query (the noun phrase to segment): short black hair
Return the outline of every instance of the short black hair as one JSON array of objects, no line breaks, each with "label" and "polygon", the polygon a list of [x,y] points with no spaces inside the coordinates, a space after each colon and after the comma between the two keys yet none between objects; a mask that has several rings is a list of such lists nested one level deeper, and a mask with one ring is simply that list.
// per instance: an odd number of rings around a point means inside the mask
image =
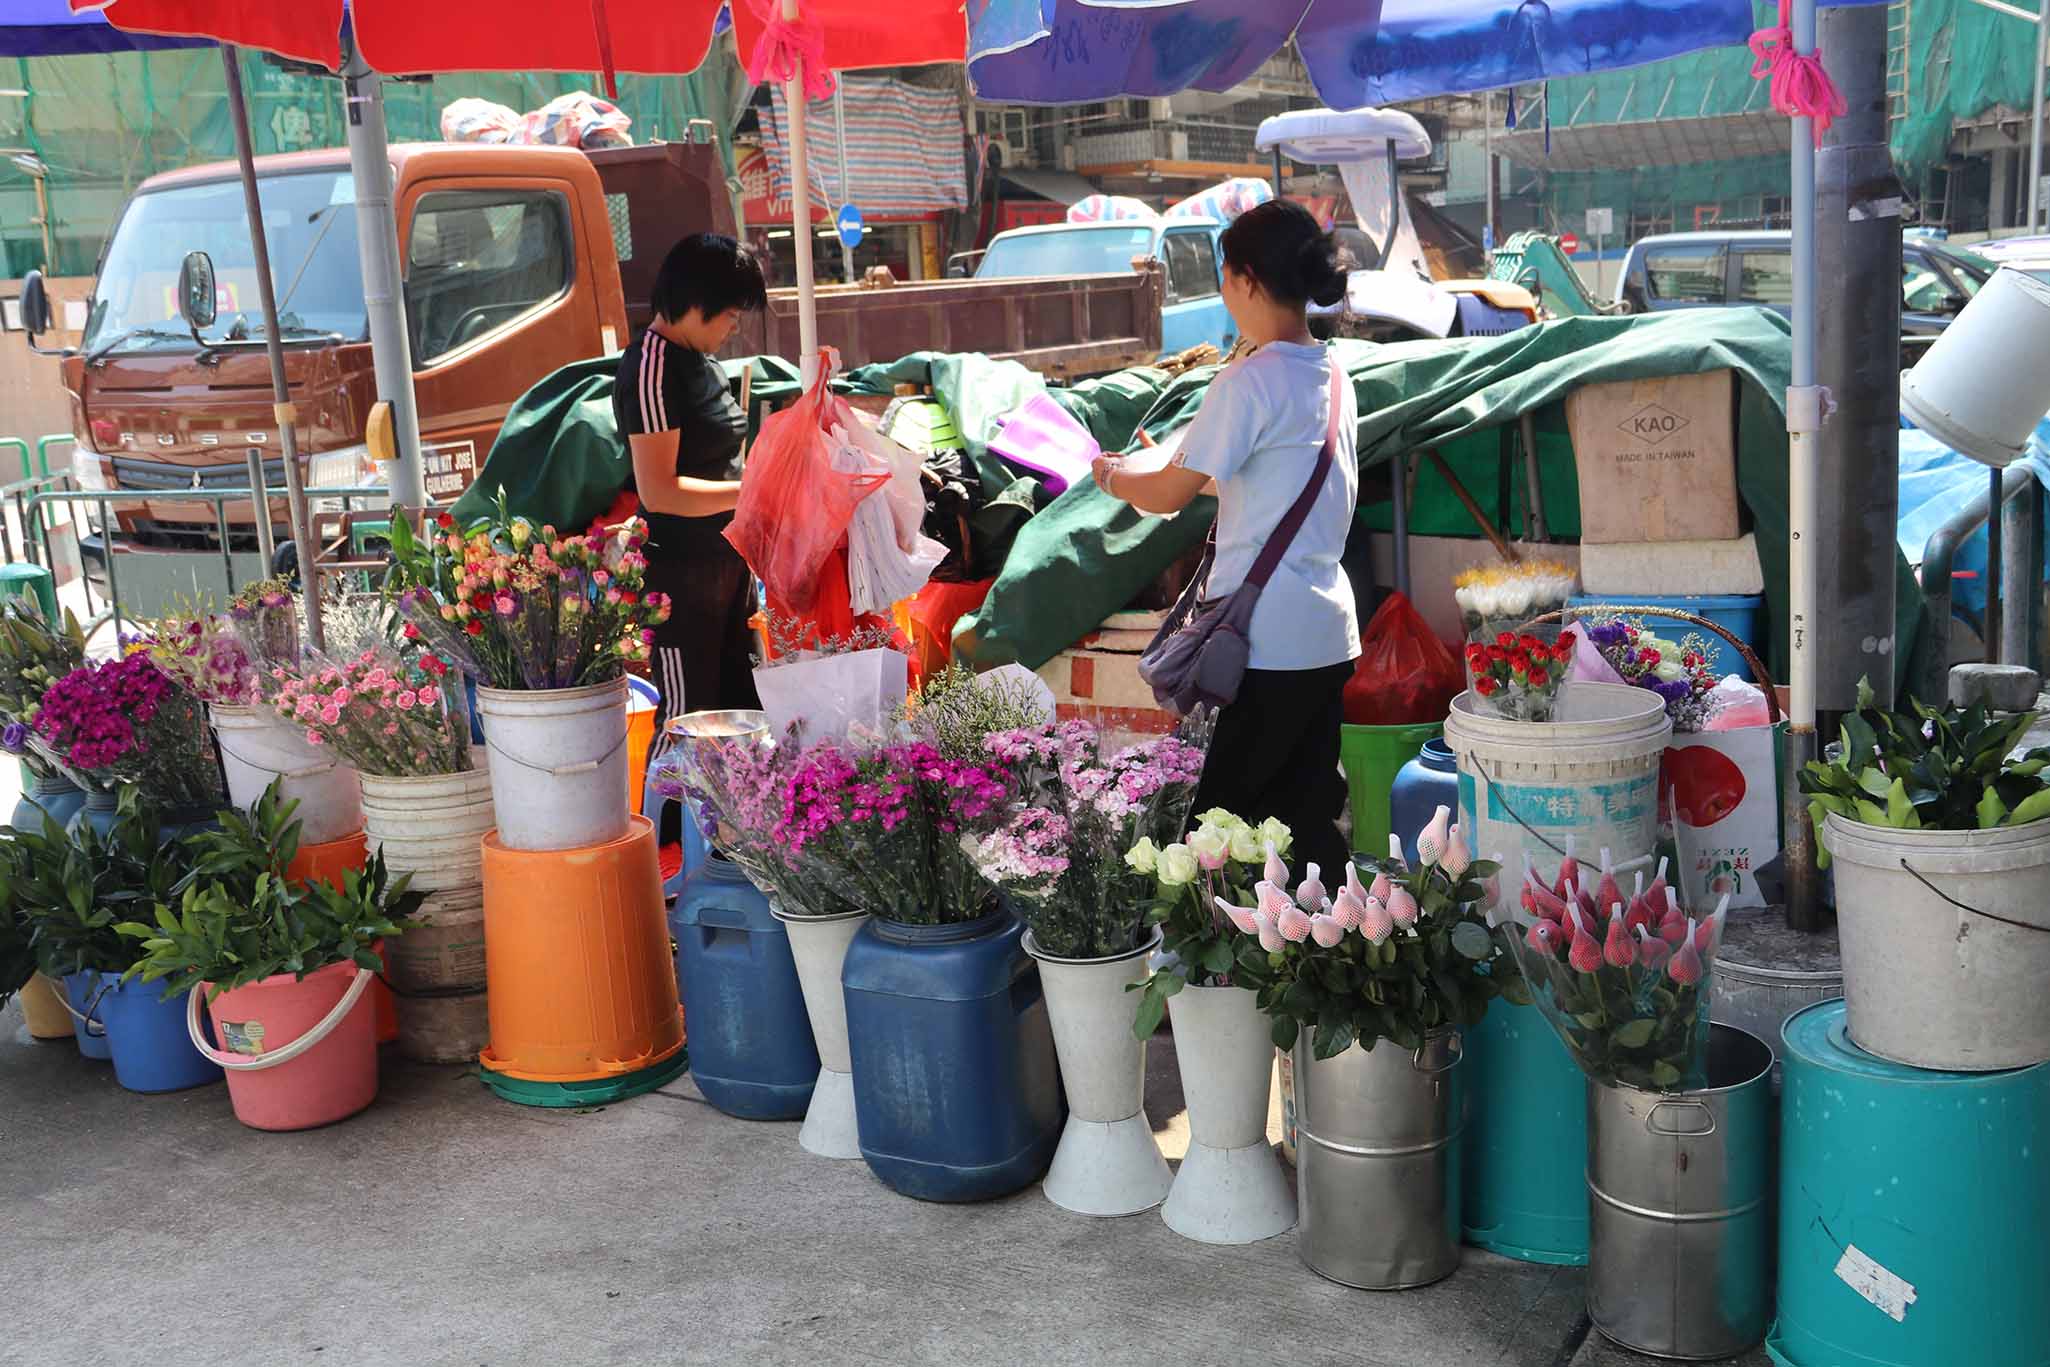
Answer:
[{"label": "short black hair", "polygon": [[1348,263],[1331,234],[1324,232],[1314,217],[1302,206],[1287,200],[1269,200],[1239,216],[1221,237],[1225,264],[1254,279],[1269,296],[1285,304],[1301,305],[1311,301],[1328,307],[1345,297]]},{"label": "short black hair", "polygon": [[667,254],[657,274],[649,297],[653,313],[674,323],[694,309],[707,321],[734,308],[759,312],[767,307],[767,290],[761,264],[751,250],[730,236],[699,232],[682,238]]}]

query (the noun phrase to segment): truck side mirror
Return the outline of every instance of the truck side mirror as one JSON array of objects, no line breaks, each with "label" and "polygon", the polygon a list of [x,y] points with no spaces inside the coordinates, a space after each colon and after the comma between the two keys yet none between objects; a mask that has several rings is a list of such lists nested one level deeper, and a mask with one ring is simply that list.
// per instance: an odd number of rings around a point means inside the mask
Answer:
[{"label": "truck side mirror", "polygon": [[43,275],[40,270],[30,270],[23,280],[19,301],[20,316],[23,328],[32,339],[50,330],[52,325],[52,314]]},{"label": "truck side mirror", "polygon": [[210,256],[202,251],[193,251],[185,257],[181,267],[178,284],[178,308],[181,318],[196,332],[212,325],[217,315],[216,276]]}]

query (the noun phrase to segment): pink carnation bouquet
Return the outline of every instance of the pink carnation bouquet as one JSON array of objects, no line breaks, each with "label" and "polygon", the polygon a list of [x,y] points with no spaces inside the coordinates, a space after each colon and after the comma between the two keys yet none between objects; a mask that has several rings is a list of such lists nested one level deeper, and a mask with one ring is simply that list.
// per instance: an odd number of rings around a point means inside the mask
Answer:
[{"label": "pink carnation bouquet", "polygon": [[260,678],[262,699],[285,720],[303,727],[309,744],[331,747],[345,762],[365,773],[388,777],[413,777],[465,772],[472,769],[469,720],[461,678],[438,655],[425,651],[403,654],[387,647],[366,649],[339,661],[311,657],[294,666],[275,665]]}]

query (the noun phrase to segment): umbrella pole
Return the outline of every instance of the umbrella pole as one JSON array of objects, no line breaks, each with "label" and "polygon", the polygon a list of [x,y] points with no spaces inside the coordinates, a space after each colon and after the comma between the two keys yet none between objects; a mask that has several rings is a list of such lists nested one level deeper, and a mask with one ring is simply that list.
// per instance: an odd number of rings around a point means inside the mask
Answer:
[{"label": "umbrella pole", "polygon": [[[273,390],[273,410],[282,450],[292,531],[308,618],[308,639],[315,649],[324,649],[319,580],[315,567],[318,558],[296,443],[296,410],[290,398],[269,257],[237,49],[225,43],[221,48],[238,162],[266,336],[266,348]],[[267,507],[252,510],[258,519],[269,516]]]},{"label": "umbrella pole", "polygon": [[[1815,931],[1823,928],[1815,832],[1807,802],[1798,790],[1798,774],[1817,754],[1817,597],[1820,565],[1816,535],[1819,520],[1820,432],[1823,423],[1824,393],[1817,385],[1817,288],[1815,146],[1812,117],[1795,116],[1791,141],[1793,315],[1791,380],[1786,406],[1789,441],[1789,593],[1790,699],[1783,798],[1788,926],[1794,930]],[[1793,0],[1791,23],[1794,52],[1804,56],[1815,53],[1817,28],[1815,0]]]},{"label": "umbrella pole", "polygon": [[[796,72],[784,87],[790,137],[790,159],[793,185],[792,196],[793,239],[796,267],[801,363],[804,382],[808,385],[815,379],[818,351],[813,250],[814,244],[806,137],[806,113],[803,65],[800,58]],[[780,0],[784,20],[793,21],[798,18],[798,0]]]}]

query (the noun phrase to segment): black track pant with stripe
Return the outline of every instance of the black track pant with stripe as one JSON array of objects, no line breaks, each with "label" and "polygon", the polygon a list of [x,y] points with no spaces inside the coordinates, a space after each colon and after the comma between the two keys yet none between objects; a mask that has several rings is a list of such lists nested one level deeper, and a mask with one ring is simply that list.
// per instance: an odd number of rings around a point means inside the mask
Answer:
[{"label": "black track pant with stripe", "polygon": [[646,588],[668,594],[672,601],[671,618],[656,630],[651,677],[663,696],[659,725],[684,712],[760,707],[752,679],[755,637],[748,623],[754,611],[752,579],[737,552],[672,561],[652,556],[646,574]]}]

